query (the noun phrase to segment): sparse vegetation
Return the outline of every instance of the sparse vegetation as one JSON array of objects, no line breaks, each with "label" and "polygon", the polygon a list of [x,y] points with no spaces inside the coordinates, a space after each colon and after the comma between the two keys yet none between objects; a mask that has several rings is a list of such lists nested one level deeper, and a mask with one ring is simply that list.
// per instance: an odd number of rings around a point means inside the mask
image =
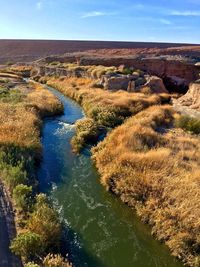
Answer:
[{"label": "sparse vegetation", "polygon": [[8,78],[21,79],[21,76],[18,75],[12,72],[0,72],[0,77],[3,78]]},{"label": "sparse vegetation", "polygon": [[34,68],[30,65],[14,65],[10,67],[9,66],[8,70],[21,76],[26,77],[30,77],[31,70]]},{"label": "sparse vegetation", "polygon": [[200,120],[198,119],[187,116],[182,115],[180,116],[176,119],[176,126],[185,130],[193,134],[200,134]]}]

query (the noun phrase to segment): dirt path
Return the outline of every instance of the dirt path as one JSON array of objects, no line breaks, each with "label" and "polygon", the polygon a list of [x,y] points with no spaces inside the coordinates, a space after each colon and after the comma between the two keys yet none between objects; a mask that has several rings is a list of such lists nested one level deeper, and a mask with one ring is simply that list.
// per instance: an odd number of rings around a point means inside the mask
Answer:
[{"label": "dirt path", "polygon": [[11,240],[15,237],[16,233],[14,218],[14,213],[12,209],[12,205],[11,204],[7,193],[2,183],[0,181],[0,267],[21,267],[22,265],[19,259],[12,254],[9,249],[10,241]]},{"label": "dirt path", "polygon": [[178,101],[177,99],[172,99],[172,103],[174,108],[177,112],[179,112],[184,115],[185,115],[199,119],[200,119],[200,111],[195,110],[190,108],[186,106],[181,105]]}]

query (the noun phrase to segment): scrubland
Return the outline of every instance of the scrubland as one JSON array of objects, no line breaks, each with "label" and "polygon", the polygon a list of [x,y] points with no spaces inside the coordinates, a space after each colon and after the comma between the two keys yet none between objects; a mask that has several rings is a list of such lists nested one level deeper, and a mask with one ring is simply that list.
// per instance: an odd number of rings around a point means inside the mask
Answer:
[{"label": "scrubland", "polygon": [[116,194],[127,204],[135,209],[143,221],[151,225],[152,229],[152,234],[157,237],[160,241],[165,242],[171,250],[172,254],[191,266],[200,266],[200,241],[199,237],[200,227],[199,214],[200,216],[200,208],[199,199],[200,195],[199,184],[200,172],[199,168],[200,164],[200,140],[198,136],[192,135],[179,128],[173,127],[174,121],[179,121],[181,117],[173,111],[172,107],[166,106],[153,106],[128,119],[125,123],[115,129],[100,143],[93,150],[93,158],[101,175],[101,182],[110,190]]},{"label": "scrubland", "polygon": [[47,77],[43,80],[49,85],[54,87],[67,96],[77,101],[83,108],[88,117],[77,122],[76,127],[77,132],[71,143],[76,151],[80,151],[89,141],[94,141],[102,129],[106,129],[108,134],[97,146],[92,149],[93,158],[100,174],[102,184],[109,190],[120,197],[122,201],[134,209],[144,222],[150,225],[154,236],[169,247],[173,255],[177,257],[190,266],[200,266],[200,223],[199,219],[200,211],[199,199],[200,195],[199,185],[200,171],[200,141],[199,134],[200,124],[199,120],[182,116],[176,113],[171,106],[165,104],[169,99],[169,95],[162,95],[145,93],[130,93],[123,91],[111,92],[96,88],[93,80],[86,78],[51,78]]},{"label": "scrubland", "polygon": [[63,107],[57,98],[42,86],[36,83],[32,83],[28,85],[19,86],[14,89],[0,89],[0,173],[2,181],[9,192],[11,198],[14,206],[17,231],[17,236],[12,242],[10,248],[12,252],[21,257],[25,266],[38,266],[42,264],[45,266],[54,266],[58,263],[62,266],[71,266],[66,259],[59,255],[61,234],[62,226],[57,213],[44,194],[39,194],[37,186],[37,180],[35,174],[36,165],[40,159],[41,150],[40,137],[41,122],[42,117],[54,115],[63,112]]},{"label": "scrubland", "polygon": [[79,152],[85,145],[87,141],[97,139],[99,134],[104,130],[106,131],[120,125],[124,120],[132,115],[134,115],[146,108],[153,105],[160,104],[169,97],[166,95],[151,95],[140,93],[129,93],[125,91],[118,91],[114,92],[103,90],[98,88],[94,88],[94,80],[87,78],[47,78],[43,78],[43,82],[47,82],[47,84],[55,88],[67,96],[78,102],[83,108],[89,120],[87,119],[77,123],[77,127],[76,136],[72,140],[74,150]]}]

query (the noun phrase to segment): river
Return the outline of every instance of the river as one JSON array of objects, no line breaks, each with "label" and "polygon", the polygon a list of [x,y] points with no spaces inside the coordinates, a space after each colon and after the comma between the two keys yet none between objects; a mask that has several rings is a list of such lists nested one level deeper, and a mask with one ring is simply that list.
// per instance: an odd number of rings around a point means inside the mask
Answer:
[{"label": "river", "polygon": [[71,148],[70,141],[75,131],[73,124],[85,115],[80,106],[73,101],[52,88],[48,87],[64,104],[64,113],[63,115],[45,119],[42,133],[43,159],[38,174],[41,191],[47,193],[59,211],[60,215],[66,224],[66,234],[65,236],[66,248],[75,267],[181,267],[183,265],[171,256],[166,246],[161,244],[150,235],[150,228],[140,222],[140,221],[133,211],[112,194],[106,191],[104,187],[100,184],[100,178],[91,160],[89,150],[86,150],[78,156],[73,153]]}]

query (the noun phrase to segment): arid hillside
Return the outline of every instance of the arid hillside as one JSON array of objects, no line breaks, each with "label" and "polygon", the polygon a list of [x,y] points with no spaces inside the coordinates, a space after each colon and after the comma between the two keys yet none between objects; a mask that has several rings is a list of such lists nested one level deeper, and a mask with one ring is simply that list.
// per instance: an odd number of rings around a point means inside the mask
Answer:
[{"label": "arid hillside", "polygon": [[[95,52],[100,49],[105,49],[112,54],[116,52],[118,53],[120,49],[125,49],[126,53],[130,54],[135,54],[140,52],[149,50],[155,52],[155,50],[163,50],[168,49],[174,47],[178,47],[182,46],[184,47],[189,45],[178,44],[162,43],[153,43],[131,42],[118,42],[96,41],[62,41],[36,40],[0,40],[0,64],[8,62],[16,62],[23,61],[23,62],[35,60],[41,57],[52,55],[62,54],[72,52],[79,52],[83,51],[92,50]],[[191,50],[196,45],[190,45]]]}]

